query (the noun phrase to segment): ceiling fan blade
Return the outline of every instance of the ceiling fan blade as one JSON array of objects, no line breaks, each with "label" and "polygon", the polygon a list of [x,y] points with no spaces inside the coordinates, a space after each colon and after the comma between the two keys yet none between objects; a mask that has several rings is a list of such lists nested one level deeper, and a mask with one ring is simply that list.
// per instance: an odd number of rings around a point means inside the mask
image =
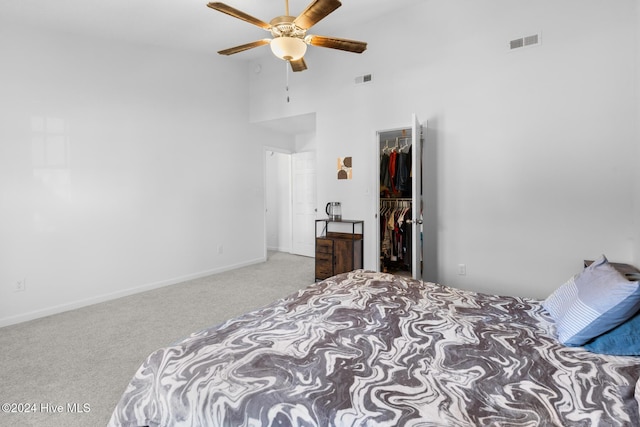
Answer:
[{"label": "ceiling fan blade", "polygon": [[307,68],[304,58],[300,58],[299,60],[293,61],[289,61],[291,67],[294,72],[298,72],[306,70]]},{"label": "ceiling fan blade", "polygon": [[343,4],[338,0],[315,0],[293,21],[297,26],[305,30],[310,28]]},{"label": "ceiling fan blade", "polygon": [[256,41],[223,50],[217,52],[222,55],[230,55],[241,52],[246,50],[265,45],[270,43],[270,39],[263,39]]},{"label": "ceiling fan blade", "polygon": [[210,8],[247,22],[251,24],[255,25],[266,30],[270,30],[271,25],[246,13],[225,4],[220,2],[210,2],[206,5]]},{"label": "ceiling fan blade", "polygon": [[332,37],[328,37],[313,35],[311,36],[307,36],[308,43],[314,46],[336,49],[356,53],[361,53],[365,51],[367,47],[367,43],[359,41],[351,40]]}]

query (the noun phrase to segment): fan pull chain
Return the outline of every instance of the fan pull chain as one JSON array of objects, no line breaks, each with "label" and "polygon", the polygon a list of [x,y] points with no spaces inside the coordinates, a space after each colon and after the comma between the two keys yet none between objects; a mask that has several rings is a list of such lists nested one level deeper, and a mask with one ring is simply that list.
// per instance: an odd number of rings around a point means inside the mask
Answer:
[{"label": "fan pull chain", "polygon": [[289,91],[289,61],[285,61],[286,79],[286,98],[288,104],[290,102]]}]

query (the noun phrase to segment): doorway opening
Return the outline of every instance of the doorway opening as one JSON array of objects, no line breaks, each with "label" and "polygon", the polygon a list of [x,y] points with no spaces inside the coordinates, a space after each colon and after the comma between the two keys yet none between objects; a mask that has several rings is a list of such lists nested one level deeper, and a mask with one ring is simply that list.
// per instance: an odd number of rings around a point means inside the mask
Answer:
[{"label": "doorway opening", "polygon": [[265,219],[266,241],[267,251],[292,252],[291,193],[291,154],[277,151],[272,148],[265,148]]},{"label": "doorway opening", "polygon": [[281,141],[276,143],[278,148],[264,146],[265,182],[265,259],[267,256],[267,250],[274,250],[312,257],[315,257],[315,241],[314,226],[317,212],[316,181],[316,113],[305,114],[255,123],[282,136]]},{"label": "doorway opening", "polygon": [[376,195],[375,220],[378,232],[374,233],[376,263],[378,271],[410,276],[417,280],[423,278],[423,225],[422,168],[423,127],[414,113],[408,126],[380,131],[376,132],[376,143],[374,152],[376,157],[374,172],[375,186],[381,190]]},{"label": "doorway opening", "polygon": [[297,153],[290,153],[276,149],[265,147],[265,215],[266,251],[277,251],[312,257],[315,257],[315,239],[314,226],[317,212],[316,205],[316,160],[315,151],[308,151]]},{"label": "doorway opening", "polygon": [[284,252],[311,257],[315,257],[315,241],[314,226],[317,212],[316,205],[316,160],[315,151],[307,151],[299,153],[289,153],[272,148],[265,147],[265,217],[266,251],[273,251]]}]

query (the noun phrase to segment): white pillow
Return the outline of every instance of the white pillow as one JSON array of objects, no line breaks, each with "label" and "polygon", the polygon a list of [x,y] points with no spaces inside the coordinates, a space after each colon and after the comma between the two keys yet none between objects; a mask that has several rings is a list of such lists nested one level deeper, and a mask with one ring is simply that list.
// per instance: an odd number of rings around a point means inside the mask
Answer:
[{"label": "white pillow", "polygon": [[555,321],[559,342],[569,346],[581,346],[591,339],[621,324],[635,314],[640,308],[640,285],[638,281],[630,281],[610,264],[603,254],[602,257],[595,261],[556,290],[543,303],[544,307]]}]

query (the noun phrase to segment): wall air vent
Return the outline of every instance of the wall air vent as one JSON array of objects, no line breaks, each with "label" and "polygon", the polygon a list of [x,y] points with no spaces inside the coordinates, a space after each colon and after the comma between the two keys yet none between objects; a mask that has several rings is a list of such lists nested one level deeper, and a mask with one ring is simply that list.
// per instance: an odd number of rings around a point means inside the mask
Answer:
[{"label": "wall air vent", "polygon": [[524,46],[526,46],[535,45],[539,43],[539,35],[537,34],[525,37],[524,38]]},{"label": "wall air vent", "polygon": [[355,83],[357,84],[361,84],[368,83],[372,81],[372,74],[364,74],[366,75],[357,76],[355,79]]},{"label": "wall air vent", "polygon": [[512,50],[520,49],[521,48],[534,46],[540,44],[540,34],[534,34],[532,35],[526,36],[514,39],[509,42],[509,49]]},{"label": "wall air vent", "polygon": [[524,42],[523,38],[518,38],[520,39],[511,40],[510,43],[510,49],[515,49],[520,48],[524,46]]}]

